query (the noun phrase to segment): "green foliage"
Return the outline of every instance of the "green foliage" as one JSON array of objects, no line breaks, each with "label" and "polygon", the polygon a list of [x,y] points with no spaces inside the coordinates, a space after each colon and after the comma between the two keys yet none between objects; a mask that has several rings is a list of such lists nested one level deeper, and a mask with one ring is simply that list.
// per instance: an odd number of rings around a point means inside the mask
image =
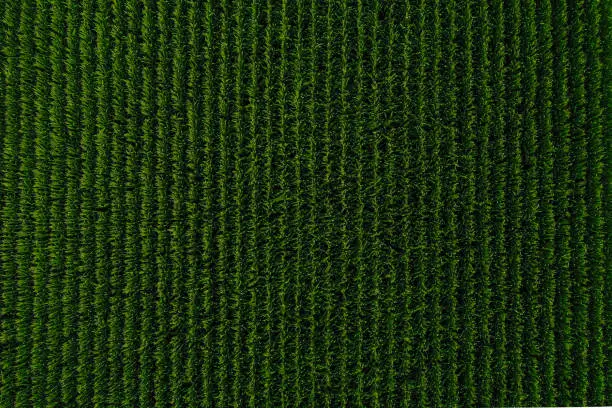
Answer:
[{"label": "green foliage", "polygon": [[606,0],[450,0],[446,1],[280,0],[25,0],[0,3],[0,407],[53,406],[180,407],[605,405],[610,393],[609,291],[610,3]]}]

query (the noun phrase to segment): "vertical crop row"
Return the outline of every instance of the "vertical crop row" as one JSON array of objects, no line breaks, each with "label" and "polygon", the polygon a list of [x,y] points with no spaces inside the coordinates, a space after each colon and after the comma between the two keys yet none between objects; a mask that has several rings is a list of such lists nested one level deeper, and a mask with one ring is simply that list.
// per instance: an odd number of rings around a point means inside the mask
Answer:
[{"label": "vertical crop row", "polygon": [[569,31],[568,42],[568,82],[570,109],[569,135],[571,143],[570,154],[571,187],[570,194],[571,205],[569,209],[571,222],[570,245],[570,263],[571,277],[574,284],[572,288],[572,312],[574,319],[572,326],[572,336],[575,340],[572,350],[572,368],[573,386],[571,398],[567,403],[586,405],[588,337],[587,326],[589,297],[585,242],[587,213],[586,204],[587,150],[587,138],[585,133],[586,115],[585,74],[586,65],[585,52],[584,23],[585,1],[578,0],[568,2]]},{"label": "vertical crop row", "polygon": [[[290,106],[293,112],[291,130],[294,140],[292,144],[294,157],[292,161],[293,173],[293,184],[295,191],[294,216],[290,217],[290,228],[295,229],[295,266],[293,282],[294,288],[293,302],[294,326],[294,352],[292,357],[294,378],[291,385],[294,391],[294,400],[297,405],[302,403],[304,396],[303,388],[305,367],[304,354],[305,322],[303,316],[305,292],[306,250],[306,238],[304,232],[304,226],[305,216],[304,211],[303,182],[302,178],[304,157],[301,153],[305,145],[305,121],[303,117],[305,111],[302,100],[305,89],[304,61],[305,51],[305,29],[306,1],[300,0],[297,3],[295,53],[290,66],[294,76],[293,82],[294,86],[290,101]],[[256,33],[252,33],[251,37],[254,42]],[[257,55],[253,52],[253,58]],[[345,379],[341,377],[341,383]]]},{"label": "vertical crop row", "polygon": [[[273,393],[272,386],[274,368],[272,364],[273,333],[272,274],[272,244],[271,239],[272,227],[271,223],[272,207],[271,203],[272,197],[272,168],[273,164],[272,131],[273,114],[272,109],[273,87],[272,38],[273,34],[272,11],[272,2],[267,0],[265,14],[266,18],[264,40],[264,62],[265,68],[263,96],[265,117],[264,122],[265,132],[263,162],[264,171],[262,178],[265,188],[263,203],[265,217],[266,221],[263,226],[265,238],[263,258],[264,262],[263,269],[265,293],[264,341],[265,347],[263,354],[263,390],[264,404],[266,408],[273,406]],[[312,328],[312,340],[314,343],[314,328]],[[313,388],[316,375],[313,371]],[[311,306],[315,308],[315,302],[311,300]],[[310,325],[314,326],[314,315]],[[310,368],[315,368],[313,362]]]},{"label": "vertical crop row", "polygon": [[243,230],[244,218],[243,211],[245,196],[245,179],[242,159],[245,143],[245,128],[243,118],[244,114],[243,99],[243,83],[245,79],[244,70],[245,61],[244,54],[245,48],[243,43],[244,31],[244,11],[244,5],[243,1],[237,1],[233,8],[232,18],[235,25],[234,34],[234,47],[232,52],[235,56],[233,74],[235,81],[233,85],[234,109],[232,113],[232,133],[234,134],[232,147],[234,164],[232,171],[234,193],[232,198],[234,209],[231,215],[234,238],[232,256],[234,268],[230,298],[233,305],[232,337],[233,345],[231,364],[233,378],[232,385],[232,404],[237,407],[243,406],[241,390],[241,384],[244,380],[242,347],[244,335],[242,327],[243,323],[243,302],[242,298],[244,266],[243,257],[245,246],[243,240]]},{"label": "vertical crop row", "polygon": [[[410,249],[411,241],[411,234],[410,221],[412,217],[411,194],[410,184],[411,180],[409,169],[412,164],[409,153],[410,149],[408,124],[412,122],[409,107],[412,102],[411,88],[410,83],[411,77],[412,61],[410,57],[413,46],[411,41],[413,37],[412,18],[413,11],[409,3],[406,3],[402,24],[403,29],[402,44],[402,62],[403,74],[401,78],[402,88],[401,103],[403,128],[401,133],[402,139],[402,154],[401,169],[402,173],[401,222],[401,232],[400,245],[403,252],[401,262],[401,274],[403,283],[401,316],[401,361],[399,373],[402,407],[410,406],[412,398],[412,388],[408,383],[412,368],[413,352],[412,348],[413,342],[412,312],[413,302],[412,295],[413,291],[411,279],[411,253]],[[357,327],[358,332],[357,337],[361,327]],[[358,169],[360,161],[358,156]],[[359,303],[359,297],[355,300]],[[357,100],[358,105],[361,100]]]},{"label": "vertical crop row", "polygon": [[47,362],[48,351],[47,336],[48,305],[49,297],[47,285],[51,269],[51,265],[47,250],[50,242],[49,230],[51,219],[51,193],[48,181],[51,170],[51,129],[50,112],[48,108],[48,96],[51,90],[51,58],[49,44],[51,37],[51,7],[46,1],[37,0],[34,25],[35,51],[34,67],[36,74],[34,89],[34,104],[35,112],[33,117],[34,121],[34,139],[31,143],[34,149],[23,152],[22,157],[29,157],[37,163],[27,168],[22,167],[22,171],[34,170],[33,190],[34,194],[34,238],[25,238],[33,242],[33,268],[27,271],[32,274],[34,296],[32,330],[32,352],[30,358],[32,389],[32,402],[34,406],[43,406],[46,402]]},{"label": "vertical crop row", "polygon": [[556,389],[554,381],[555,371],[555,316],[554,303],[556,286],[554,265],[555,249],[554,189],[553,170],[554,166],[553,121],[552,115],[553,71],[552,2],[546,0],[538,8],[536,18],[538,30],[537,35],[537,47],[540,52],[540,62],[538,68],[538,84],[536,102],[540,107],[537,122],[538,135],[537,148],[539,188],[539,202],[538,217],[540,222],[539,229],[540,266],[541,273],[540,292],[541,315],[535,322],[539,329],[539,336],[543,358],[540,365],[542,382],[541,387],[542,404],[551,405],[555,403],[555,393]]},{"label": "vertical crop row", "polygon": [[459,36],[460,51],[458,65],[458,71],[461,78],[459,88],[460,92],[459,97],[463,106],[459,118],[458,128],[459,136],[459,147],[458,151],[460,166],[457,170],[462,181],[459,189],[460,199],[458,223],[460,231],[459,274],[460,284],[458,301],[461,305],[461,312],[460,316],[462,328],[459,338],[461,346],[459,351],[460,369],[463,373],[460,383],[460,393],[463,397],[462,403],[468,406],[474,405],[476,397],[475,378],[475,322],[474,316],[476,312],[475,307],[475,241],[476,237],[475,218],[476,183],[475,178],[476,154],[476,110],[474,90],[474,63],[473,24],[472,5],[470,1],[466,1],[460,11],[461,17],[459,21],[461,28]]},{"label": "vertical crop row", "polygon": [[161,407],[170,406],[171,398],[171,354],[168,347],[172,340],[171,324],[172,294],[172,271],[173,261],[171,257],[172,215],[171,190],[173,169],[172,160],[172,64],[173,42],[172,28],[173,0],[164,0],[157,3],[156,21],[159,39],[156,51],[157,55],[156,73],[157,83],[157,110],[156,114],[157,124],[155,190],[157,208],[155,222],[157,233],[157,244],[155,249],[156,273],[155,292],[157,293],[155,307],[156,333],[155,338],[155,394],[156,406]]},{"label": "vertical crop row", "polygon": [[110,107],[112,107],[112,128],[110,182],[110,215],[111,257],[109,323],[108,351],[110,380],[109,385],[109,405],[121,405],[122,401],[124,356],[123,351],[123,344],[125,324],[124,311],[126,306],[124,289],[126,282],[126,251],[127,239],[126,216],[127,170],[126,166],[127,160],[126,150],[128,146],[127,135],[127,86],[128,81],[127,60],[127,37],[128,23],[125,9],[128,4],[124,1],[113,2],[111,13],[113,21],[111,32],[112,41],[111,54],[112,63],[111,68],[111,79],[112,94]]},{"label": "vertical crop row", "polygon": [[444,281],[442,288],[443,307],[447,312],[443,320],[444,334],[443,350],[445,351],[442,357],[443,365],[447,367],[444,373],[443,381],[446,385],[442,400],[458,401],[459,393],[458,370],[459,330],[457,294],[459,282],[458,269],[458,255],[459,251],[458,236],[458,176],[456,170],[459,166],[458,159],[458,120],[459,86],[460,78],[458,74],[458,21],[456,9],[457,3],[451,0],[446,5],[442,14],[445,27],[443,51],[445,55],[445,63],[442,69],[441,75],[446,85],[441,97],[442,110],[441,115],[446,132],[441,148],[441,156],[446,158],[442,163],[443,206],[442,219],[445,226],[442,233],[444,255],[441,273]]},{"label": "vertical crop row", "polygon": [[588,335],[589,347],[587,364],[589,388],[586,398],[589,404],[604,404],[605,399],[604,356],[604,339],[605,315],[603,310],[605,297],[604,292],[605,271],[603,246],[605,241],[602,228],[605,221],[602,203],[602,192],[605,157],[605,141],[602,123],[603,107],[609,105],[602,105],[602,73],[601,60],[602,52],[599,34],[601,17],[600,16],[600,1],[588,1],[585,5],[585,52],[586,64],[589,68],[589,75],[585,78],[586,114],[588,119],[585,129],[587,136],[587,167],[586,194],[587,218],[586,223],[587,267],[590,298],[588,314]]},{"label": "vertical crop row", "polygon": [[209,280],[210,266],[206,263],[209,252],[209,230],[204,223],[207,215],[207,203],[210,199],[206,184],[201,182],[210,174],[204,170],[211,164],[205,154],[210,145],[207,139],[210,128],[209,117],[203,116],[210,105],[210,91],[205,81],[209,81],[210,43],[202,41],[210,26],[210,11],[204,7],[210,5],[200,1],[189,1],[188,6],[189,45],[191,52],[188,59],[189,80],[189,102],[187,107],[188,141],[187,149],[188,187],[189,202],[187,207],[188,231],[188,254],[187,299],[188,303],[186,344],[187,350],[186,373],[187,381],[186,400],[187,404],[194,404],[200,400],[204,406],[210,406],[210,393],[206,382],[210,374],[206,365],[210,358],[207,351],[210,346],[209,333],[210,312],[203,309],[210,296],[210,285]]},{"label": "vertical crop row", "polygon": [[555,188],[554,196],[555,200],[555,222],[556,226],[555,239],[555,268],[557,275],[557,288],[555,302],[556,318],[555,322],[556,330],[556,351],[557,363],[555,369],[557,381],[557,404],[563,404],[570,400],[571,358],[572,339],[571,334],[572,315],[570,309],[572,281],[570,274],[570,255],[569,250],[570,228],[569,205],[570,176],[569,155],[570,138],[569,131],[569,114],[567,38],[568,34],[567,21],[567,9],[565,1],[559,1],[553,11],[553,75],[553,98],[555,102],[552,113],[553,121],[553,133],[555,149],[553,173]]},{"label": "vertical crop row", "polygon": [[[612,220],[612,212],[610,184],[611,170],[610,165],[611,161],[612,143],[611,133],[612,129],[612,113],[609,108],[612,98],[612,94],[610,91],[612,88],[612,52],[612,38],[610,37],[612,20],[610,12],[612,9],[612,5],[608,2],[604,1],[600,3],[601,14],[600,33],[602,56],[602,96],[603,114],[602,123],[604,131],[602,133],[605,141],[603,145],[605,153],[604,158],[604,169],[603,174],[605,206],[603,213],[605,217],[605,228],[606,232],[603,239],[605,243],[609,243],[612,236],[612,230],[611,226]],[[612,374],[609,370],[604,376],[605,387],[604,387],[605,396],[612,392]],[[609,342],[604,343],[604,360],[609,362],[612,348]],[[609,247],[606,251],[604,265],[608,270],[612,264],[612,258]],[[606,279],[604,283],[604,292],[608,297],[611,292],[612,288],[610,280]],[[608,301],[604,306],[604,311],[608,317],[612,311],[612,304]],[[604,326],[604,338],[609,338],[612,333],[609,324]]]},{"label": "vertical crop row", "polygon": [[399,230],[399,213],[398,209],[401,194],[399,176],[401,144],[399,138],[398,125],[401,121],[400,114],[400,95],[401,83],[398,79],[400,57],[401,37],[400,25],[397,20],[399,13],[404,11],[395,4],[390,4],[386,8],[383,2],[383,8],[387,23],[384,31],[387,38],[382,52],[385,57],[384,80],[382,80],[384,94],[383,113],[379,126],[383,130],[384,156],[383,164],[384,170],[383,181],[384,197],[382,211],[384,215],[381,228],[382,260],[383,270],[388,270],[388,274],[383,274],[384,305],[383,313],[384,329],[381,335],[385,340],[384,345],[383,357],[386,362],[382,367],[384,378],[384,385],[381,389],[382,405],[396,404],[397,398],[397,364],[399,360],[398,355],[398,329],[397,325],[400,309],[398,284],[401,250],[394,240]]},{"label": "vertical crop row", "polygon": [[507,83],[506,146],[507,158],[506,201],[507,199],[506,216],[507,220],[506,239],[508,262],[508,340],[508,380],[509,402],[519,405],[524,401],[523,380],[522,339],[524,329],[523,312],[521,261],[522,230],[521,226],[523,206],[521,194],[523,186],[521,174],[521,149],[522,127],[521,95],[523,76],[523,65],[521,59],[521,6],[519,0],[512,0],[509,5],[509,9],[506,15],[509,65],[506,77]]},{"label": "vertical crop row", "polygon": [[154,406],[155,350],[155,336],[156,324],[155,320],[156,266],[156,257],[157,233],[155,228],[156,196],[156,188],[155,184],[156,170],[157,122],[156,118],[157,94],[156,84],[157,38],[155,23],[156,5],[154,1],[144,1],[142,25],[142,96],[140,108],[143,119],[142,126],[142,161],[139,184],[142,196],[141,211],[140,237],[142,244],[142,260],[140,270],[140,284],[139,289],[142,294],[141,307],[141,325],[139,347],[140,352],[139,357],[140,376],[139,381],[139,405],[144,406]]},{"label": "vertical crop row", "polygon": [[[22,4],[18,30],[18,43],[11,44],[14,50],[19,50],[18,59],[19,78],[19,105],[14,114],[29,120],[18,119],[13,123],[11,108],[7,99],[7,134],[4,153],[13,155],[5,157],[6,175],[4,183],[5,194],[4,215],[13,217],[4,221],[5,246],[4,263],[5,278],[12,281],[10,285],[16,284],[16,292],[7,284],[3,289],[5,300],[5,318],[7,322],[14,322],[12,328],[5,331],[4,335],[8,341],[7,348],[13,354],[6,357],[9,371],[5,377],[8,382],[13,381],[17,388],[13,395],[11,388],[3,389],[4,394],[14,399],[14,404],[25,404],[31,397],[32,373],[31,369],[33,306],[34,297],[32,293],[33,279],[31,271],[34,240],[34,222],[35,200],[33,185],[35,162],[34,151],[35,131],[33,118],[35,114],[34,97],[34,89],[36,78],[34,66],[35,56],[34,25],[35,11],[35,1]],[[10,86],[7,82],[7,98],[10,94]],[[7,80],[11,73],[7,70]],[[14,136],[9,132],[14,131]]]},{"label": "vertical crop row", "polygon": [[215,208],[218,217],[217,258],[216,270],[217,279],[214,285],[217,291],[218,323],[216,351],[218,356],[215,377],[218,404],[222,406],[229,404],[229,378],[230,355],[229,332],[228,275],[231,259],[228,253],[228,247],[230,242],[227,222],[228,218],[228,194],[229,146],[228,142],[229,132],[229,110],[227,97],[230,91],[230,66],[229,44],[230,40],[229,25],[230,18],[227,0],[223,0],[220,5],[220,26],[219,43],[220,51],[218,65],[218,80],[219,94],[217,103],[219,127],[217,165],[215,178],[216,192],[219,201]]},{"label": "vertical crop row", "polygon": [[95,1],[84,1],[81,8],[80,45],[81,77],[82,85],[80,105],[82,118],[81,137],[82,155],[81,159],[82,165],[80,185],[81,199],[79,220],[81,229],[79,284],[79,289],[78,364],[78,391],[77,404],[86,404],[93,399],[94,362],[93,358],[94,352],[93,335],[94,328],[93,313],[93,296],[96,267],[95,211],[96,149],[96,117],[95,70],[96,64],[94,19]]},{"label": "vertical crop row", "polygon": [[382,175],[381,129],[383,96],[381,89],[381,72],[384,67],[382,61],[382,28],[380,22],[380,16],[382,9],[381,1],[376,0],[371,4],[370,17],[370,55],[369,67],[370,71],[371,88],[369,98],[367,123],[366,130],[368,138],[368,147],[371,176],[371,185],[369,189],[371,196],[370,206],[372,211],[369,217],[371,221],[371,229],[369,238],[370,244],[368,251],[371,262],[369,266],[371,278],[369,285],[369,296],[367,300],[371,308],[369,314],[372,319],[370,323],[371,336],[368,340],[370,353],[369,358],[369,369],[368,376],[371,387],[368,391],[371,401],[366,404],[376,407],[380,406],[382,371],[381,332],[380,324],[383,318],[380,301],[382,289],[381,272],[383,267],[382,258],[381,226],[382,210],[380,203],[382,199]]},{"label": "vertical crop row", "polygon": [[173,405],[180,407],[186,406],[187,386],[189,380],[186,376],[187,355],[186,336],[188,320],[187,295],[188,263],[188,208],[189,202],[188,165],[188,123],[189,73],[189,49],[187,0],[177,0],[172,11],[172,80],[171,103],[172,111],[170,159],[172,166],[169,179],[172,183],[169,194],[172,203],[171,214],[171,256],[169,272],[171,283],[170,293],[171,297],[169,331],[173,334],[169,352],[171,360],[170,378],[171,386],[171,401]]},{"label": "vertical crop row", "polygon": [[491,191],[490,198],[492,203],[491,214],[491,264],[490,268],[493,311],[492,324],[492,330],[495,334],[493,348],[496,357],[492,367],[492,385],[494,392],[492,398],[493,403],[500,406],[507,404],[507,331],[507,258],[507,254],[504,241],[506,228],[506,183],[505,164],[507,155],[504,130],[505,122],[505,100],[506,88],[504,83],[506,54],[504,39],[505,35],[503,1],[492,1],[491,18],[493,24],[491,36],[491,62],[490,67],[492,88],[491,131],[490,154],[492,166],[490,178]]},{"label": "vertical crop row", "polygon": [[522,156],[523,200],[522,270],[525,300],[524,305],[527,312],[525,318],[524,349],[524,363],[526,390],[526,399],[529,404],[540,405],[540,374],[539,363],[536,357],[540,352],[540,334],[537,329],[541,306],[540,287],[539,236],[539,221],[537,216],[538,200],[537,143],[536,101],[537,81],[536,65],[538,56],[536,30],[535,9],[536,5],[534,1],[526,0],[522,3],[522,32],[521,59],[523,63],[523,115],[522,122],[523,131],[521,145]]},{"label": "vertical crop row", "polygon": [[492,108],[491,59],[490,50],[494,46],[491,42],[492,29],[488,2],[482,2],[477,5],[474,11],[477,23],[474,35],[475,57],[476,134],[475,139],[476,158],[475,169],[475,211],[476,233],[475,238],[477,243],[475,252],[475,305],[477,312],[476,327],[476,339],[477,343],[475,367],[476,371],[475,388],[477,392],[475,404],[481,406],[490,406],[492,402],[493,378],[492,365],[494,360],[493,347],[493,328],[492,293],[491,256],[492,244],[491,233],[492,203],[490,192],[491,186],[490,179],[492,171],[491,158],[493,106]]},{"label": "vertical crop row", "polygon": [[334,311],[333,280],[333,215],[333,203],[332,192],[334,188],[333,184],[333,133],[335,129],[333,124],[334,104],[332,100],[335,61],[334,26],[334,7],[332,2],[328,2],[327,7],[322,8],[325,14],[320,17],[321,24],[325,29],[322,39],[322,63],[324,64],[323,77],[321,85],[322,122],[321,136],[321,167],[319,176],[322,192],[321,197],[322,205],[319,210],[322,216],[322,236],[321,271],[320,275],[322,290],[323,318],[323,333],[322,344],[318,352],[323,370],[320,382],[322,397],[321,404],[328,408],[335,404],[333,389],[332,367],[334,354],[332,336]]},{"label": "vertical crop row", "polygon": [[427,251],[427,278],[429,290],[426,303],[430,304],[428,336],[430,340],[430,348],[428,359],[431,368],[430,375],[431,380],[429,386],[432,406],[439,406],[442,402],[443,389],[442,346],[443,329],[442,320],[442,280],[441,274],[443,262],[442,243],[442,225],[441,221],[442,205],[442,161],[441,150],[443,135],[443,126],[440,118],[442,110],[441,101],[442,88],[441,84],[442,52],[442,28],[441,3],[437,0],[427,12],[427,22],[432,26],[433,34],[429,52],[431,56],[430,68],[431,72],[430,80],[426,83],[431,91],[430,114],[433,122],[426,146],[429,153],[427,170],[426,174],[431,184],[426,201],[427,212],[431,224],[426,233]]},{"label": "vertical crop row", "polygon": [[355,317],[356,323],[355,346],[355,401],[357,405],[363,404],[364,381],[364,334],[365,326],[363,322],[365,315],[363,308],[366,269],[365,264],[365,239],[364,235],[365,221],[364,153],[364,136],[365,126],[363,122],[363,111],[365,72],[364,62],[365,56],[365,32],[362,0],[358,0],[356,14],[357,36],[356,68],[355,79],[355,102],[356,110],[355,115],[356,121],[354,135],[356,147],[356,190],[357,200],[356,223],[355,287]]},{"label": "vertical crop row", "polygon": [[278,66],[278,87],[276,97],[277,105],[272,108],[278,108],[278,117],[275,129],[278,143],[274,148],[278,156],[276,176],[272,180],[279,194],[273,200],[280,205],[274,207],[274,212],[278,214],[278,226],[274,233],[279,241],[273,245],[280,255],[275,257],[279,264],[277,274],[277,288],[278,304],[276,313],[279,317],[276,329],[278,336],[278,349],[277,356],[279,360],[274,364],[278,367],[280,387],[279,391],[280,407],[286,407],[289,403],[289,380],[290,374],[288,364],[289,356],[287,352],[288,344],[288,308],[287,301],[290,289],[288,285],[290,281],[288,274],[289,270],[288,231],[288,211],[289,191],[287,169],[290,163],[287,152],[288,138],[288,100],[289,66],[289,52],[287,44],[290,39],[290,32],[287,0],[283,0],[276,7],[280,12],[276,18],[281,21],[278,31],[278,56],[280,60]]},{"label": "vertical crop row", "polygon": [[249,288],[248,332],[246,342],[248,366],[248,371],[246,391],[248,395],[247,405],[251,408],[257,407],[257,398],[260,382],[257,374],[260,362],[257,350],[257,344],[261,331],[258,324],[260,297],[258,281],[262,269],[258,251],[261,247],[261,227],[260,223],[261,207],[259,202],[261,195],[259,160],[260,144],[258,115],[260,109],[258,103],[260,99],[260,94],[258,84],[258,53],[260,48],[258,26],[258,14],[259,8],[256,0],[252,0],[250,7],[249,24],[250,50],[249,56],[248,105],[248,157],[249,165],[247,171],[249,196],[248,201],[249,210],[248,237],[246,260],[248,270],[246,281]]},{"label": "vertical crop row", "polygon": [[111,195],[110,181],[112,157],[111,158],[113,137],[112,128],[112,48],[111,32],[113,27],[111,2],[107,0],[97,0],[96,5],[95,17],[96,47],[95,52],[97,59],[94,83],[97,108],[95,146],[96,152],[94,194],[95,202],[93,210],[95,214],[95,243],[94,312],[94,404],[107,404],[109,396],[110,371],[108,355],[110,329],[109,325],[110,313],[111,281],[112,266],[111,261],[112,250],[111,245]]},{"label": "vertical crop row", "polygon": [[[427,290],[425,248],[426,228],[425,199],[427,191],[426,168],[426,118],[425,105],[427,97],[426,92],[426,72],[428,60],[428,38],[426,30],[426,2],[422,0],[415,11],[415,29],[417,33],[418,42],[416,46],[415,93],[415,128],[411,132],[410,137],[413,141],[414,155],[414,165],[412,169],[414,176],[414,204],[415,209],[413,222],[414,234],[413,270],[412,277],[414,284],[414,301],[417,306],[425,303]],[[415,401],[417,405],[425,407],[428,403],[428,396],[427,331],[428,323],[424,308],[416,306],[414,320],[415,374],[415,382],[416,390]]]},{"label": "vertical crop row", "polygon": [[[124,307],[123,311],[124,327],[121,353],[123,357],[122,388],[123,395],[122,403],[127,406],[135,406],[138,402],[138,375],[139,343],[138,334],[141,328],[141,310],[140,306],[141,294],[139,290],[140,281],[141,255],[142,251],[139,228],[141,220],[140,208],[141,202],[140,179],[143,139],[140,124],[141,113],[140,100],[142,96],[142,74],[141,70],[142,54],[139,44],[142,38],[141,34],[142,14],[137,0],[130,0],[125,3],[126,17],[125,75],[126,89],[125,111],[127,118],[125,129],[125,252],[124,286],[118,289],[124,297]],[[117,82],[116,90],[122,82]]]},{"label": "vertical crop row", "polygon": [[80,132],[81,128],[80,79],[81,74],[80,65],[80,40],[79,31],[81,16],[80,2],[67,1],[66,40],[67,55],[65,60],[66,90],[66,170],[66,194],[65,213],[66,243],[65,270],[63,275],[62,290],[62,369],[61,383],[62,387],[62,405],[76,405],[78,377],[75,373],[78,368],[78,334],[79,316],[78,312],[79,292],[79,279],[80,257],[79,253],[80,241],[80,201],[81,147]]},{"label": "vertical crop row", "polygon": [[61,389],[60,384],[62,372],[61,368],[62,360],[62,295],[63,275],[66,269],[66,225],[65,220],[67,183],[66,182],[66,157],[68,136],[66,129],[66,95],[65,68],[64,64],[65,58],[66,13],[65,4],[55,2],[52,6],[51,27],[52,38],[51,59],[51,92],[52,104],[50,108],[51,134],[51,173],[50,177],[51,213],[49,251],[51,265],[47,291],[49,295],[48,310],[48,322],[47,329],[48,335],[49,353],[47,365],[48,379],[46,391],[46,406],[61,406]]}]

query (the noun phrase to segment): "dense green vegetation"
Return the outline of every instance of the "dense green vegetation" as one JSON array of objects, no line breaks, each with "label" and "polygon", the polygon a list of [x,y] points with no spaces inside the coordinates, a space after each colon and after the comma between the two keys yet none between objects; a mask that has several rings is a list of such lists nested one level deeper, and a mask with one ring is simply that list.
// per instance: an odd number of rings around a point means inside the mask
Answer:
[{"label": "dense green vegetation", "polygon": [[612,403],[611,351],[610,156],[612,152],[611,0],[19,0],[0,0],[0,407],[339,406],[507,406],[602,405]]}]

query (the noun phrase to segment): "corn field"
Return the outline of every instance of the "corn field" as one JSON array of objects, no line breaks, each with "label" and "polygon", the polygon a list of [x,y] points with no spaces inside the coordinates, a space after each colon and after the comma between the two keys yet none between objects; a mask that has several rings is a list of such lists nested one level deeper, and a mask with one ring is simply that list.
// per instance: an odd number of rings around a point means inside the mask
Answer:
[{"label": "corn field", "polygon": [[611,333],[610,173],[612,134],[611,0],[0,0],[0,407],[367,407],[612,405]]}]

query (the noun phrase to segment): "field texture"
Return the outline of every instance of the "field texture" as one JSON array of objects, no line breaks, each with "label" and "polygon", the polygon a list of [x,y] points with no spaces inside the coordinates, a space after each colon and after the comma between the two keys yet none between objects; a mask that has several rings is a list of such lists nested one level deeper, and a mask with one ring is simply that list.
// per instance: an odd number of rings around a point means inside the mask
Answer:
[{"label": "field texture", "polygon": [[610,0],[0,0],[0,180],[0,407],[256,407],[592,405],[612,404],[611,351],[610,156],[612,152]]}]

